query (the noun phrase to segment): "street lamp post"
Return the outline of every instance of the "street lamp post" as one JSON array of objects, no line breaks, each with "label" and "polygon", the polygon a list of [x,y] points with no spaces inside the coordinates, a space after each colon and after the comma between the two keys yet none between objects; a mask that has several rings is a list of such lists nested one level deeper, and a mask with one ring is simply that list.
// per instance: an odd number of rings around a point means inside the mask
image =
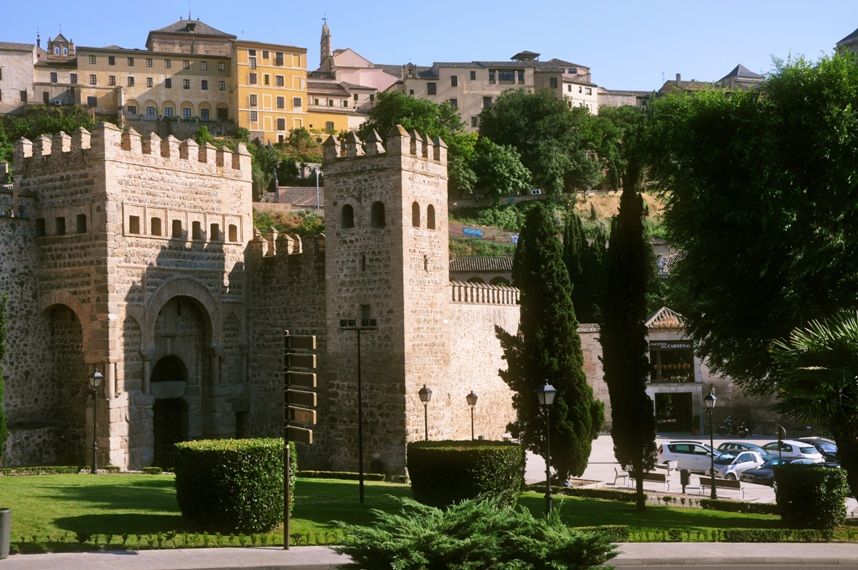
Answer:
[{"label": "street lamp post", "polygon": [[474,433],[474,409],[478,399],[477,395],[472,391],[466,396],[466,400],[470,408],[471,424],[471,436],[472,442],[475,438]]},{"label": "street lamp post", "polygon": [[89,379],[91,395],[93,402],[93,420],[92,449],[91,474],[97,474],[97,457],[98,447],[96,430],[97,432],[97,405],[98,391],[102,384],[103,380],[103,374],[96,369]]},{"label": "street lamp post", "polygon": [[362,400],[361,356],[361,331],[376,331],[378,327],[375,319],[365,319],[361,319],[359,323],[355,320],[340,320],[340,329],[344,331],[352,330],[356,332],[357,354],[357,413],[358,435],[358,462],[359,484],[359,502],[363,504],[365,494],[363,452]]},{"label": "street lamp post", "polygon": [[717,399],[714,393],[714,387],[708,395],[704,397],[704,402],[709,418],[710,446],[710,457],[711,499],[717,499],[714,465],[714,459],[715,455],[714,446],[713,423],[713,410],[716,404]]},{"label": "street lamp post", "polygon": [[778,457],[779,459],[778,464],[781,465],[783,464],[782,454],[783,448],[783,441],[786,437],[786,430],[782,425],[778,425]]},{"label": "street lamp post", "polygon": [[545,418],[545,435],[546,453],[545,457],[546,469],[546,485],[545,502],[546,514],[550,514],[552,510],[553,504],[550,482],[550,416],[549,411],[554,402],[556,394],[556,389],[545,380],[544,385],[535,391],[539,406],[544,410]]},{"label": "street lamp post", "polygon": [[424,406],[424,437],[425,441],[428,441],[428,404],[431,399],[432,391],[424,384],[422,388],[418,392],[419,397]]}]

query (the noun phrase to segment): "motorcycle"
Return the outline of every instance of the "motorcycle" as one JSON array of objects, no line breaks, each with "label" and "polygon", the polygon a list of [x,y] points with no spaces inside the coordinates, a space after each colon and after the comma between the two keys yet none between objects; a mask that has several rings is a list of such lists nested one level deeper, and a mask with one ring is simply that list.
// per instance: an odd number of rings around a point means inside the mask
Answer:
[{"label": "motorcycle", "polygon": [[727,416],[719,425],[717,430],[720,435],[725,435],[736,436],[742,438],[746,438],[750,433],[750,429],[746,426],[745,422],[741,422],[735,425],[731,416]]}]

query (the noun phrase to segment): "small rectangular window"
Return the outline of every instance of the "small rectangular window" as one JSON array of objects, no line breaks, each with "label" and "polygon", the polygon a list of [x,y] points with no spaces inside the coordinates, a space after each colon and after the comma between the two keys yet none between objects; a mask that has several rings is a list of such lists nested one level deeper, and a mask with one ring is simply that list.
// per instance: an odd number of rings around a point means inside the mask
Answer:
[{"label": "small rectangular window", "polygon": [[469,73],[470,80],[476,80],[476,72],[475,70],[471,70]]},{"label": "small rectangular window", "polygon": [[49,104],[49,101],[50,97],[48,92],[47,91],[42,93],[43,99],[43,104]]},{"label": "small rectangular window", "polygon": [[492,102],[492,97],[488,96],[484,96],[483,99],[483,108],[487,108],[491,106]]},{"label": "small rectangular window", "polygon": [[172,66],[172,61],[169,59],[165,59],[164,62],[164,68],[166,69],[170,69]]},{"label": "small rectangular window", "polygon": [[195,240],[200,240],[200,241],[205,239],[203,233],[201,222],[195,220],[192,224],[192,239]]},{"label": "small rectangular window", "polygon": [[294,97],[293,100],[293,108],[299,109],[302,108],[303,102],[302,98],[300,97]]},{"label": "small rectangular window", "polygon": [[225,64],[224,62],[220,62],[219,64],[218,62],[218,70],[222,72],[225,71]]},{"label": "small rectangular window", "polygon": [[283,66],[284,64],[284,56],[283,52],[276,52],[275,55],[275,65],[279,66]]},{"label": "small rectangular window", "polygon": [[200,108],[200,117],[201,119],[206,121],[210,119],[210,110],[206,108],[202,108],[201,110]]},{"label": "small rectangular window", "polygon": [[258,100],[258,96],[255,94],[250,94],[249,97],[249,106],[252,107],[257,107]]},{"label": "small rectangular window", "polygon": [[472,116],[471,119],[471,127],[474,128],[478,127],[478,116]]},{"label": "small rectangular window", "polygon": [[87,106],[92,107],[96,107],[97,105],[97,96],[88,96],[87,99]]},{"label": "small rectangular window", "polygon": [[81,234],[87,232],[87,216],[84,214],[78,214],[76,217],[76,233]]},{"label": "small rectangular window", "polygon": [[89,64],[93,65],[96,64],[96,56],[94,55],[90,55],[89,58]]},{"label": "small rectangular window", "polygon": [[285,107],[285,98],[281,96],[277,96],[279,97],[276,97],[276,108],[279,109],[284,109]]},{"label": "small rectangular window", "polygon": [[128,233],[131,234],[140,234],[140,216],[129,216],[129,220]]},{"label": "small rectangular window", "polygon": [[112,66],[115,65],[115,56],[108,56],[108,65]]},{"label": "small rectangular window", "polygon": [[55,220],[55,231],[56,235],[66,235],[66,222],[65,217],[57,217]]},{"label": "small rectangular window", "polygon": [[201,80],[201,90],[206,91],[204,90],[208,90],[208,81],[206,80]]},{"label": "small rectangular window", "polygon": [[108,85],[111,86],[115,86],[116,84],[116,78],[114,75],[110,75],[108,78]]},{"label": "small rectangular window", "polygon": [[285,118],[278,118],[277,121],[277,130],[282,131],[286,130],[286,122]]},{"label": "small rectangular window", "polygon": [[182,118],[188,120],[192,118],[192,109],[188,108],[183,108],[182,111]]},{"label": "small rectangular window", "polygon": [[325,130],[329,133],[333,133],[335,129],[335,125],[333,121],[326,121],[325,125]]},{"label": "small rectangular window", "polygon": [[170,89],[172,86],[172,82],[171,78],[165,78],[164,83],[165,88]]},{"label": "small rectangular window", "polygon": [[39,218],[35,220],[35,232],[37,237],[45,236],[46,232],[46,223],[44,218]]},{"label": "small rectangular window", "polygon": [[89,84],[92,85],[96,85],[97,83],[97,76],[94,74],[90,74],[89,79]]},{"label": "small rectangular window", "polygon": [[555,89],[557,88],[558,84],[557,78],[555,77],[550,77],[549,80],[549,84],[550,88]]},{"label": "small rectangular window", "polygon": [[77,84],[78,82],[78,74],[76,73],[71,73],[70,76],[70,83],[73,84]]},{"label": "small rectangular window", "polygon": [[50,82],[53,83],[57,83],[58,81],[58,76],[57,72],[50,72]]},{"label": "small rectangular window", "polygon": [[257,67],[257,61],[256,57],[249,57],[249,65],[251,69],[256,69]]},{"label": "small rectangular window", "polygon": [[269,51],[267,50],[263,50],[262,53],[262,58],[265,59],[269,59]]},{"label": "small rectangular window", "polygon": [[275,78],[277,86],[281,87],[285,86],[285,81],[284,76],[278,74]]},{"label": "small rectangular window", "polygon": [[129,67],[133,67],[135,63],[135,58],[133,57],[127,57],[127,63]]},{"label": "small rectangular window", "polygon": [[225,89],[225,82],[224,80],[220,80],[218,83],[218,90],[220,91],[224,91]]},{"label": "small rectangular window", "polygon": [[436,95],[437,91],[437,84],[434,82],[428,82],[427,85],[427,93],[430,95]]},{"label": "small rectangular window", "polygon": [[153,67],[153,59],[151,58],[146,58],[145,60],[145,64],[147,68],[149,68]]},{"label": "small rectangular window", "polygon": [[230,224],[228,229],[229,235],[228,234],[229,240],[229,241],[233,242],[237,242],[238,240],[238,235],[237,226],[233,224]]},{"label": "small rectangular window", "polygon": [[223,237],[220,235],[219,224],[213,222],[210,226],[210,241],[220,241]]},{"label": "small rectangular window", "polygon": [[458,84],[458,76],[454,75],[453,74],[450,78],[451,85],[452,87],[456,87]]},{"label": "small rectangular window", "polygon": [[21,90],[20,93],[20,101],[24,103],[26,103],[28,98],[26,90]]},{"label": "small rectangular window", "polygon": [[519,70],[517,71],[518,77],[518,83],[522,83],[524,82],[525,74],[524,70]]},{"label": "small rectangular window", "polygon": [[135,84],[135,78],[132,76],[128,76],[127,79],[127,86],[129,87],[133,87]]},{"label": "small rectangular window", "polygon": [[252,85],[258,84],[257,83],[257,74],[255,73],[249,73],[248,79],[248,83]]},{"label": "small rectangular window", "polygon": [[253,122],[257,122],[258,120],[258,112],[256,111],[251,111],[250,114],[250,121]]},{"label": "small rectangular window", "polygon": [[264,74],[263,78],[264,80],[264,85],[270,85],[270,75],[268,74]]},{"label": "small rectangular window", "polygon": [[188,60],[183,60],[183,69],[190,69],[190,61]]},{"label": "small rectangular window", "polygon": [[130,115],[136,115],[137,113],[137,107],[134,105],[128,105],[127,108],[127,114]]},{"label": "small rectangular window", "polygon": [[190,89],[190,79],[183,79],[183,89]]},{"label": "small rectangular window", "polygon": [[495,77],[495,70],[491,69],[489,71],[489,82],[490,84],[494,84],[496,82]]},{"label": "small rectangular window", "polygon": [[161,219],[153,216],[150,220],[150,235],[157,236],[162,236],[162,230]]},{"label": "small rectangular window", "polygon": [[204,61],[200,62],[200,68],[202,71],[206,71],[208,69],[208,65],[207,61]]},{"label": "small rectangular window", "polygon": [[181,220],[174,219],[172,222],[171,235],[172,238],[182,238],[183,229],[182,228],[182,224]]},{"label": "small rectangular window", "polygon": [[156,108],[153,106],[147,106],[146,109],[146,116],[150,118],[154,118],[156,115]]},{"label": "small rectangular window", "polygon": [[146,80],[146,85],[148,88],[152,88],[153,86],[153,78],[151,77],[147,77]]}]

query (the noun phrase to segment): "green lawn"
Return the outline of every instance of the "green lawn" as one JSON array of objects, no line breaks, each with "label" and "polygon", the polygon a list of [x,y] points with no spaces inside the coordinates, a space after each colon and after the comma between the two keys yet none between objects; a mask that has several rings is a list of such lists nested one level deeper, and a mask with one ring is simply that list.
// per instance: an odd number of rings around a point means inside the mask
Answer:
[{"label": "green lawn", "polygon": [[[117,545],[128,534],[127,545],[154,546],[153,536],[179,536],[192,531],[182,520],[175,498],[173,475],[103,475],[60,475],[0,477],[0,503],[12,508],[13,526],[12,531],[13,543],[38,543],[77,542],[76,535],[115,535],[112,544]],[[339,533],[332,521],[338,520],[354,523],[369,523],[372,519],[371,509],[391,510],[395,508],[394,496],[411,496],[408,485],[374,482],[366,483],[366,503],[358,504],[358,482],[326,479],[299,479],[296,486],[296,499],[291,532],[302,543],[335,543]],[[557,498],[555,505],[571,526],[628,525],[639,539],[647,540],[645,529],[685,528],[690,529],[740,528],[771,528],[780,526],[779,517],[649,505],[646,513],[638,513],[632,504],[575,497]],[[542,494],[523,493],[520,504],[540,514],[544,507]],[[276,543],[282,536],[282,527],[266,537],[256,537],[260,544]],[[53,548],[69,550],[77,545],[53,545]],[[194,545],[185,540],[178,545]]]}]

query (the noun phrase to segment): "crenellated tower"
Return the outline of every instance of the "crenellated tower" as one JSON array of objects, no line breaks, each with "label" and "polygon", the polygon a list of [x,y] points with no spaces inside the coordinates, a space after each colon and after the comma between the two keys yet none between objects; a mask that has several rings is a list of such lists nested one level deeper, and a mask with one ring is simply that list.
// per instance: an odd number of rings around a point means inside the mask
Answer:
[{"label": "crenellated tower", "polygon": [[362,332],[361,344],[365,461],[370,469],[401,473],[404,469],[405,442],[423,438],[423,409],[416,392],[425,384],[431,387],[445,377],[449,362],[449,349],[445,326],[445,311],[449,301],[447,189],[447,150],[445,142],[397,127],[384,141],[373,131],[363,142],[350,132],[341,145],[333,136],[325,144],[326,277],[329,372],[326,389],[336,423],[329,426],[330,458],[335,467],[353,469],[356,462],[356,408],[357,345],[356,332],[340,328],[342,320],[375,321],[378,330]]}]

